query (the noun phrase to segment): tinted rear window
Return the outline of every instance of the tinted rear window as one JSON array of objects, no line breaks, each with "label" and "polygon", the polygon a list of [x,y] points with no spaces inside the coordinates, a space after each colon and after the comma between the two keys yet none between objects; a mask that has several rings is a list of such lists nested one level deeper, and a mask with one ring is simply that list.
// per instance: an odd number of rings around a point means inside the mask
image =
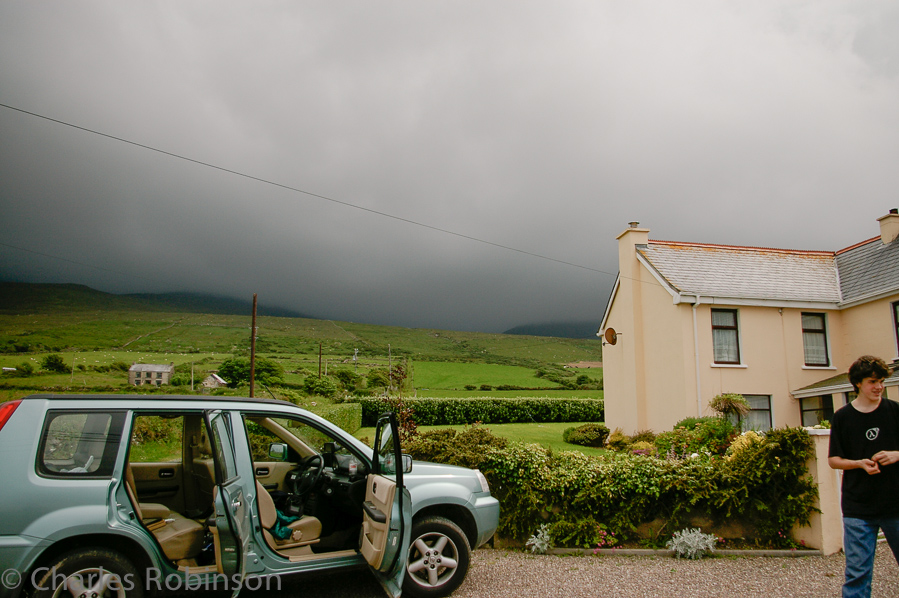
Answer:
[{"label": "tinted rear window", "polygon": [[47,415],[42,434],[37,466],[41,474],[56,477],[84,477],[91,478],[111,476],[122,435],[125,411],[86,411],[50,410]]}]

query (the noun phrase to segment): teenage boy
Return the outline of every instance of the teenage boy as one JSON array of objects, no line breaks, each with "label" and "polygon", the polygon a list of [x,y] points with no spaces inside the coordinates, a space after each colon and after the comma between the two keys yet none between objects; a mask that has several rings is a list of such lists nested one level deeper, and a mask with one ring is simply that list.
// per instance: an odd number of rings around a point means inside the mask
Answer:
[{"label": "teenage boy", "polygon": [[843,515],[844,549],[846,560],[842,598],[867,598],[871,596],[871,585],[878,532],[882,530],[894,555],[899,563],[899,464],[899,403],[882,399],[884,379],[891,373],[883,359],[864,355],[854,362],[849,370],[849,379],[857,393],[857,398],[837,411],[833,416],[828,461],[831,468],[843,470],[841,507]]}]

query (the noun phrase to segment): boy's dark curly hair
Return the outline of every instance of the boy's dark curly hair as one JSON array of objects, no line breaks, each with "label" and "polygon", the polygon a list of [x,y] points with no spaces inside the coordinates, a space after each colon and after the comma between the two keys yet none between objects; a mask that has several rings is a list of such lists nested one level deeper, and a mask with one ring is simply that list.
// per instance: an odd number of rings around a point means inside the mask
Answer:
[{"label": "boy's dark curly hair", "polygon": [[858,386],[865,378],[869,377],[883,379],[890,375],[890,370],[884,360],[870,355],[866,355],[859,358],[851,365],[848,372],[849,380],[857,393]]}]

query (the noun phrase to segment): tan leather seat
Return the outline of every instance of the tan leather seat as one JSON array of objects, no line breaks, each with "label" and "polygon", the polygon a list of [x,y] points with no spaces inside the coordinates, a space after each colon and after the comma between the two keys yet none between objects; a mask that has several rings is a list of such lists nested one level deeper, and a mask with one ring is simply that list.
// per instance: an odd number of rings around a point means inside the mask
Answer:
[{"label": "tan leather seat", "polygon": [[214,463],[211,445],[205,428],[201,427],[200,433],[196,436],[191,444],[193,458],[192,462],[191,473],[199,494],[198,500],[204,505],[213,505],[215,482]]},{"label": "tan leather seat", "polygon": [[178,513],[172,511],[164,505],[157,503],[139,503],[133,474],[130,465],[126,467],[125,486],[137,517],[154,535],[167,558],[176,561],[193,558],[197,556],[201,550],[205,533],[205,529],[201,524]]},{"label": "tan leather seat", "polygon": [[296,556],[313,553],[309,544],[318,543],[322,528],[321,523],[315,516],[305,516],[287,525],[293,531],[292,538],[285,540],[277,540],[268,530],[274,526],[277,520],[277,511],[271,496],[261,483],[257,479],[256,483],[258,511],[263,528],[264,536],[269,546],[284,556]]}]

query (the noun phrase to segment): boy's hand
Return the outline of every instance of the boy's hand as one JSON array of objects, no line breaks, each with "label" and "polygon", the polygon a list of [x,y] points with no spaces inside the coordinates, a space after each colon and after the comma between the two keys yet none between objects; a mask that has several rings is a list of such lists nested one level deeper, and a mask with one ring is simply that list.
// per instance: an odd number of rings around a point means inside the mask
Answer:
[{"label": "boy's hand", "polygon": [[872,457],[872,460],[881,465],[888,465],[893,464],[899,462],[899,451],[880,451]]},{"label": "boy's hand", "polygon": [[878,474],[881,472],[879,464],[877,461],[870,459],[862,459],[858,461],[858,462],[863,469],[870,475]]}]

